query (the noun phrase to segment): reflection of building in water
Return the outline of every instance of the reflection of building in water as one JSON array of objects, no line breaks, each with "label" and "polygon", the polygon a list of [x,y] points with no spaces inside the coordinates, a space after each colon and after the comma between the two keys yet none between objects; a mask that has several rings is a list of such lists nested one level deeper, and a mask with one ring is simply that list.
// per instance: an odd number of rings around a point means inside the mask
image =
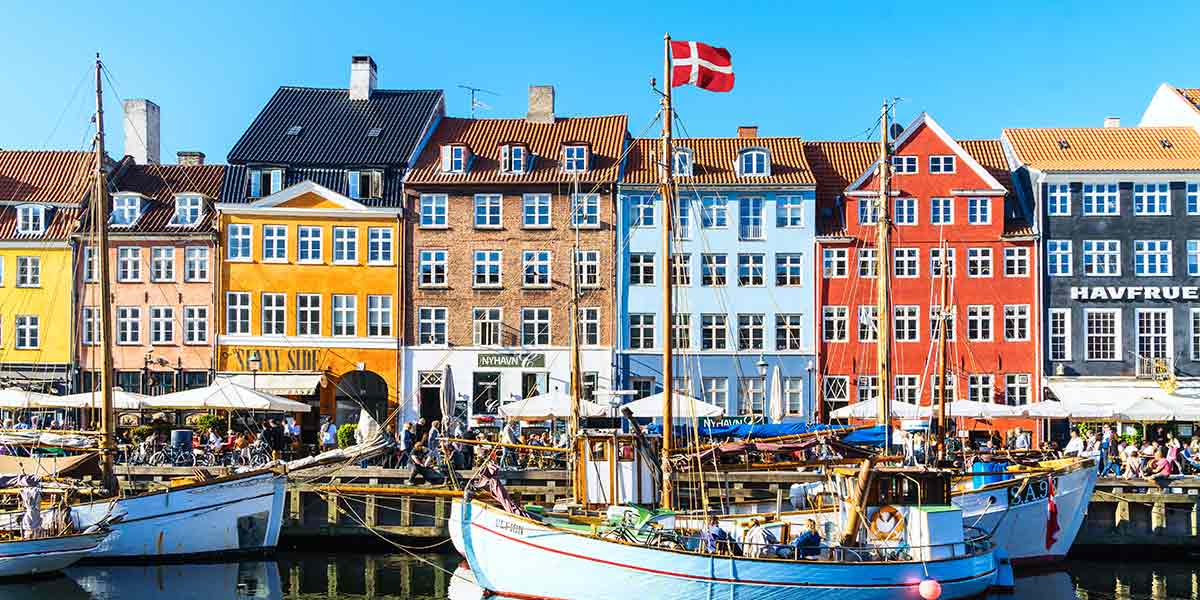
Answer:
[{"label": "reflection of building in water", "polygon": [[[461,559],[456,554],[422,554],[419,558],[406,555],[285,555],[279,556],[279,569],[288,573],[282,594],[289,598],[322,596],[331,598],[358,597],[369,599],[397,598],[402,599],[417,598],[444,599],[451,588],[450,580]],[[456,600],[478,600],[479,596],[451,596]],[[457,584],[452,589],[460,589]]]},{"label": "reflection of building in water", "polygon": [[[87,566],[70,568],[67,573],[81,588],[79,598],[98,598],[128,600],[148,600],[162,598],[202,598],[206,600],[246,600],[255,599],[278,600],[284,596],[277,562],[259,562],[191,565],[185,564],[130,566]],[[55,594],[35,597],[68,600],[77,596]]]}]

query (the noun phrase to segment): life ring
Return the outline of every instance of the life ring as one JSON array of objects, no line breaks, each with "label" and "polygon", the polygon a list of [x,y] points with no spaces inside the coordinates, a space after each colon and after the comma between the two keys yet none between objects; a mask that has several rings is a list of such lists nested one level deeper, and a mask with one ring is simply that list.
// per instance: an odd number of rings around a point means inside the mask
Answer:
[{"label": "life ring", "polygon": [[903,514],[896,507],[889,505],[883,505],[870,518],[868,525],[869,532],[872,538],[879,541],[898,541],[903,537],[905,530],[905,522]]}]

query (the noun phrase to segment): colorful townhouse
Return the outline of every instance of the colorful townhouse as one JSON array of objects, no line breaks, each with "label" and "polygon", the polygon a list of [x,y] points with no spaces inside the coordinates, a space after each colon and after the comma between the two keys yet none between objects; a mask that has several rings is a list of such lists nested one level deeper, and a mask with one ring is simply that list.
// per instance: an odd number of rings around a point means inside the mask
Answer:
[{"label": "colorful townhouse", "polygon": [[[544,393],[571,393],[571,326],[577,327],[583,395],[591,398],[597,389],[611,389],[613,333],[613,241],[615,222],[613,203],[626,136],[626,116],[557,117],[552,86],[531,86],[526,118],[488,119],[445,118],[407,178],[405,250],[401,270],[406,300],[404,391],[419,415],[431,420],[447,417],[449,410],[478,424],[492,421],[502,403]],[[572,275],[578,277],[578,319],[572,319]]]},{"label": "colorful townhouse", "polygon": [[[662,391],[662,347],[667,331],[671,331],[678,364],[674,365],[674,390],[723,407],[729,416],[811,419],[817,371],[814,318],[815,283],[814,276],[816,181],[805,156],[803,140],[792,137],[758,137],[756,127],[740,127],[736,138],[682,138],[674,140],[674,165],[678,194],[671,255],[672,273],[667,274],[662,254],[661,142],[653,139],[635,140],[619,193],[616,241],[618,329],[617,379],[638,398]],[[674,278],[674,312],[669,321],[662,311],[662,277]]]},{"label": "colorful townhouse", "polygon": [[1195,378],[1200,377],[1200,217],[1200,135],[1192,126],[1123,128],[1110,120],[1104,128],[1005,129],[1002,140],[1018,179],[1026,181],[1041,233],[1042,254],[1038,274],[1044,306],[1041,357],[1049,395],[1066,403],[1086,402],[1101,398],[1116,402],[1183,392],[1186,385],[1195,394]]},{"label": "colorful townhouse", "polygon": [[91,153],[63,151],[0,151],[0,387],[14,387],[45,392],[68,393],[73,384],[74,350],[72,311],[74,290],[72,235],[78,225],[82,205],[94,186],[95,157]]},{"label": "colorful townhouse", "polygon": [[[179,164],[135,164],[132,152],[120,162],[111,181],[111,214],[108,225],[112,320],[114,384],[126,391],[154,395],[207,386],[211,380],[213,364],[216,270],[215,200],[220,196],[225,167],[203,164],[203,153],[180,153]],[[99,297],[98,262],[94,222],[89,211],[82,220],[76,239],[75,288],[79,290],[75,315],[81,390],[99,390],[101,362],[100,311],[106,303]]]},{"label": "colorful townhouse", "polygon": [[[891,269],[887,276],[893,304],[892,382],[879,382],[876,358],[877,331],[876,288],[882,284],[876,243],[879,144],[864,142],[818,142],[809,145],[809,160],[813,163],[823,195],[818,324],[823,417],[846,403],[875,400],[880,385],[891,385],[896,400],[928,406],[942,387],[936,358],[940,327],[945,327],[946,369],[946,400],[963,399],[1023,406],[1039,398],[1037,261],[1035,236],[1011,186],[1009,167],[998,140],[953,140],[929,115],[921,114],[894,140],[891,187]],[[946,309],[941,304],[942,283],[946,286]]]},{"label": "colorful townhouse", "polygon": [[250,387],[306,401],[318,408],[300,422],[305,439],[314,442],[320,416],[330,416],[340,423],[354,420],[362,407],[382,420],[399,403],[401,303],[399,258],[405,172],[445,111],[441,90],[377,90],[377,66],[369,56],[352,58],[349,87],[337,89],[280,87],[232,149],[219,202],[219,257],[216,371]]}]

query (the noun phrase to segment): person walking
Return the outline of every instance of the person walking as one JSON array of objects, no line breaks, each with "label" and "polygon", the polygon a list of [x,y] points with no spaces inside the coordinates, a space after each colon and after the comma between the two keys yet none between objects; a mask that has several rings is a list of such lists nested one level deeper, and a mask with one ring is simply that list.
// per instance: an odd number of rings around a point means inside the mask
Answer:
[{"label": "person walking", "polygon": [[324,416],[319,431],[319,435],[322,451],[327,451],[337,448],[337,428],[330,416]]},{"label": "person walking", "polygon": [[399,467],[403,468],[408,466],[414,449],[417,442],[414,423],[410,421],[405,423],[400,438],[400,444]]}]

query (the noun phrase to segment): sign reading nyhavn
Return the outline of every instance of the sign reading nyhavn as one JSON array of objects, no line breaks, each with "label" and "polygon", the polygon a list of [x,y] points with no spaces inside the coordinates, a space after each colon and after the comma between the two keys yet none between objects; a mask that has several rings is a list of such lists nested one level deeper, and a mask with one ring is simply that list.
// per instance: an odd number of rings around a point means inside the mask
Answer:
[{"label": "sign reading nyhavn", "polygon": [[489,368],[545,368],[545,355],[541,353],[484,353],[478,355],[478,366]]},{"label": "sign reading nyhavn", "polygon": [[1200,287],[1192,286],[1095,286],[1093,287],[1071,287],[1071,300],[1076,301],[1103,300],[1162,300],[1166,301],[1177,300],[1200,300]]}]

